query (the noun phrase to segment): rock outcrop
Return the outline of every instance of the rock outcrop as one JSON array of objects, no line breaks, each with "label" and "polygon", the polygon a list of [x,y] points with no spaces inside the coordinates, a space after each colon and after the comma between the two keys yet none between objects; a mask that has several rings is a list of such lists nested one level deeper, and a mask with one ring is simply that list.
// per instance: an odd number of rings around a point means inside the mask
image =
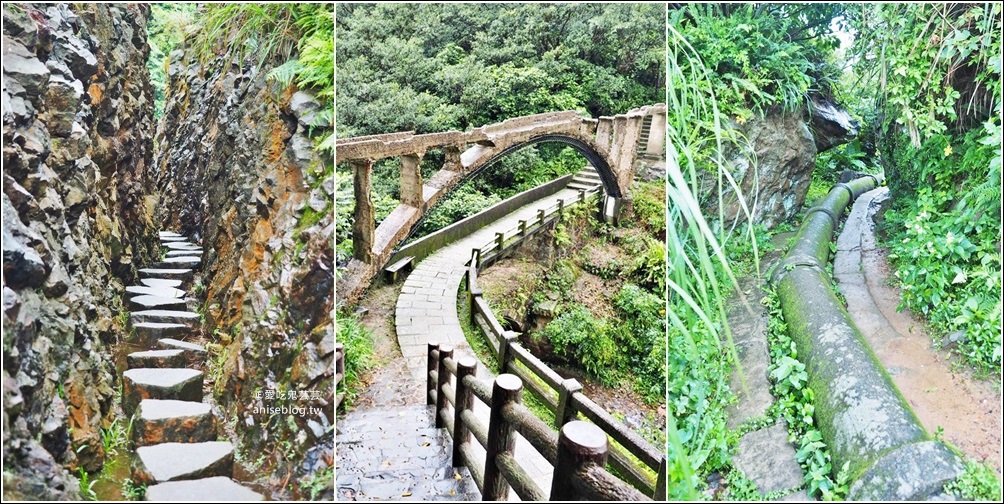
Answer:
[{"label": "rock outcrop", "polygon": [[[171,54],[168,97],[157,135],[159,145],[156,160],[157,180],[165,201],[164,207],[179,210],[162,216],[165,225],[199,241],[204,249],[203,267],[205,331],[219,346],[211,357],[219,377],[214,389],[225,418],[237,421],[238,454],[277,453],[274,446],[286,446],[267,467],[275,480],[300,481],[305,475],[322,468],[333,448],[334,269],[333,158],[313,147],[317,138],[331,134],[330,123],[323,124],[322,106],[309,92],[266,79],[266,72],[281,61],[230,61],[221,57],[202,63],[184,48]],[[263,408],[278,407],[317,408],[308,413],[272,415]],[[281,401],[263,394],[271,389],[285,394]]]},{"label": "rock outcrop", "polygon": [[[805,109],[799,112],[770,111],[762,117],[754,116],[741,124],[731,121],[730,127],[738,136],[737,144],[726,144],[723,157],[741,190],[754,222],[773,227],[793,217],[803,205],[810,183],[817,153],[850,141],[857,133],[857,126],[847,112],[832,102],[819,98],[810,98]],[[725,188],[724,213],[728,226],[736,221],[743,222],[747,219],[738,200],[727,182],[723,182]],[[705,173],[706,201],[712,215],[717,213],[717,197],[713,196],[717,183],[712,174]]]},{"label": "rock outcrop", "polygon": [[145,64],[149,50],[146,39],[147,6],[98,4],[5,4],[3,8],[3,352],[3,499],[78,499],[78,484],[66,469],[98,470],[104,462],[100,431],[115,402],[116,376],[109,345],[125,336],[125,319],[119,316],[124,285],[135,277],[135,264],[151,261],[157,250],[157,236],[151,219],[157,201],[148,172],[152,159],[152,90]]}]

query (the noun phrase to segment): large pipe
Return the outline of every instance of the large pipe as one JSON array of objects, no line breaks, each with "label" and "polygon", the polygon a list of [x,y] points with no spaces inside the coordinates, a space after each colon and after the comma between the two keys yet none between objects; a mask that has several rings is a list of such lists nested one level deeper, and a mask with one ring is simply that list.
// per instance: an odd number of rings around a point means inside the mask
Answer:
[{"label": "large pipe", "polygon": [[809,210],[798,233],[795,244],[775,270],[772,281],[776,287],[788,332],[797,345],[799,359],[805,364],[815,401],[815,420],[830,450],[835,471],[847,463],[851,484],[848,498],[852,500],[921,500],[941,494],[946,483],[957,478],[963,470],[962,460],[941,442],[933,440],[923,427],[833,292],[825,267],[829,259],[831,241],[840,216],[848,205],[861,194],[880,184],[879,177],[867,176],[834,187],[818,205]]}]

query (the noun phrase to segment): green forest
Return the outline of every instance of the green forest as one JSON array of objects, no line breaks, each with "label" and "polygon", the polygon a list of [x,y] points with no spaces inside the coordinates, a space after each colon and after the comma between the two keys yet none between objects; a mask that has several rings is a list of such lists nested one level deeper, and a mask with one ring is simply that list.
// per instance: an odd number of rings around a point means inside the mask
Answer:
[{"label": "green forest", "polygon": [[[662,102],[665,85],[664,13],[660,5],[464,4],[423,5],[347,4],[336,8],[336,123],[339,138],[404,131],[424,133],[466,129],[525,115],[564,110],[578,110],[593,116],[620,114],[638,106]],[[582,158],[569,149],[545,145],[513,153],[485,174],[461,185],[426,217],[416,236],[430,232],[474,213],[512,195],[581,168]],[[339,264],[351,257],[351,220],[353,197],[349,167],[337,167],[338,195],[336,238]],[[378,222],[398,205],[398,161],[386,160],[373,167],[374,201]],[[428,177],[443,164],[442,152],[428,152],[423,160],[423,177]]]},{"label": "green forest", "polygon": [[[889,254],[896,285],[902,292],[900,307],[922,317],[936,349],[953,343],[954,368],[999,384],[1001,372],[1001,6],[996,4],[707,4],[669,7],[668,95],[669,115],[670,163],[678,162],[679,171],[670,170],[668,236],[670,301],[669,357],[670,461],[670,499],[722,498],[732,500],[777,498],[781,495],[761,495],[736,468],[732,458],[739,436],[784,419],[803,471],[806,494],[828,501],[847,497],[849,474],[834,466],[813,418],[813,391],[804,386],[806,367],[799,362],[773,294],[766,296],[773,396],[780,398],[761,420],[730,429],[726,425],[726,407],[736,401],[728,381],[737,359],[725,313],[739,278],[762,274],[758,258],[774,248],[770,236],[793,229],[799,218],[770,230],[749,224],[730,230],[717,215],[706,212],[702,204],[722,190],[703,187],[701,172],[731,181],[730,168],[719,154],[723,145],[742,142],[733,129],[754,117],[804,110],[809,96],[823,96],[845,107],[861,126],[856,140],[818,155],[806,205],[828,191],[842,169],[885,174],[893,202],[877,232]],[[1000,478],[990,466],[970,461],[962,478],[944,490],[967,499],[1000,499]]]}]

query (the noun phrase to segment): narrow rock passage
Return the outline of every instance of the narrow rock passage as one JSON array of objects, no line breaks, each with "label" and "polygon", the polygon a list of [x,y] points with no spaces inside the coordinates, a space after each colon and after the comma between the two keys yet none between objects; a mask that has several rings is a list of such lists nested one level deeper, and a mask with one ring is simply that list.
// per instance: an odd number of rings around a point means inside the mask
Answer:
[{"label": "narrow rock passage", "polygon": [[878,246],[874,234],[874,216],[883,201],[888,198],[888,188],[882,187],[864,194],[856,201],[838,238],[834,274],[846,299],[849,314],[925,428],[933,435],[939,427],[944,428],[944,438],[962,450],[967,456],[990,464],[1001,474],[1002,424],[1001,394],[999,387],[989,381],[976,380],[967,372],[954,371],[948,352],[932,349],[932,338],[925,332],[923,323],[907,311],[898,312],[899,290],[889,284],[891,268],[887,260],[887,250]]},{"label": "narrow rock passage", "polygon": [[145,499],[159,501],[262,500],[263,496],[233,481],[233,446],[228,442],[216,440],[216,420],[209,405],[202,402],[204,377],[201,369],[206,353],[202,346],[175,339],[189,337],[200,315],[188,310],[188,299],[183,297],[201,260],[201,249],[177,233],[161,232],[160,237],[164,246],[185,251],[183,255],[175,255],[151,268],[140,269],[143,285],[127,287],[127,292],[133,295],[128,304],[133,311],[130,318],[138,341],[143,345],[160,348],[130,353],[127,357],[128,370],[123,372],[123,411],[133,417],[133,439],[137,448],[132,473],[133,481],[148,485]]}]

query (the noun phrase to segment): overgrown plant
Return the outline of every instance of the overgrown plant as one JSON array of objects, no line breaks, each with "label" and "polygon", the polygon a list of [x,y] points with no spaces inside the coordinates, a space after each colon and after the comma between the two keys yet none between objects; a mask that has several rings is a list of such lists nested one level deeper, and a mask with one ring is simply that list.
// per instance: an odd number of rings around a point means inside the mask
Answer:
[{"label": "overgrown plant", "polygon": [[362,373],[373,365],[373,351],[372,334],[358,319],[355,315],[347,313],[339,313],[336,319],[336,340],[343,344],[344,352],[345,376],[339,385],[345,394],[345,398],[342,405],[349,405],[358,393],[359,379]]}]

